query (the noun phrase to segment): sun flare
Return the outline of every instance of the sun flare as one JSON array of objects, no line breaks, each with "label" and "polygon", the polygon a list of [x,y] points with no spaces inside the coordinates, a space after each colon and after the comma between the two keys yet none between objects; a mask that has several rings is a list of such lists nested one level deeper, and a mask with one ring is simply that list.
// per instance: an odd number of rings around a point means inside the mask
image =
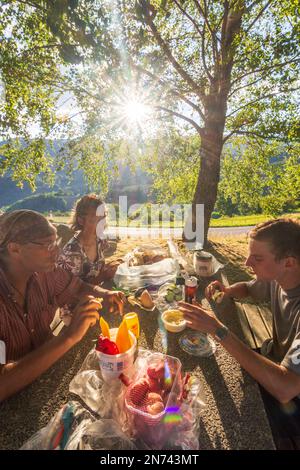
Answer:
[{"label": "sun flare", "polygon": [[146,105],[137,99],[133,98],[134,99],[130,99],[124,103],[123,110],[124,116],[133,124],[141,124],[149,117],[150,111],[149,106]]},{"label": "sun flare", "polygon": [[147,112],[147,107],[143,104],[139,102],[136,100],[129,100],[124,106],[124,112],[128,118],[132,121],[139,121],[143,119],[146,116]]},{"label": "sun flare", "polygon": [[115,129],[120,128],[125,132],[127,137],[134,138],[138,135],[140,136],[151,135],[155,132],[156,124],[155,119],[157,103],[157,98],[156,91],[143,86],[139,83],[130,82],[117,87],[113,103],[111,124]]}]

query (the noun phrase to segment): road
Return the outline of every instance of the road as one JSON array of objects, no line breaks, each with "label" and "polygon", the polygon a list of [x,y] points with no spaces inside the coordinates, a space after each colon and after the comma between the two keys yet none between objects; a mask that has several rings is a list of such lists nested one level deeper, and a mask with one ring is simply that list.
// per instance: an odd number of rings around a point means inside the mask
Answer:
[{"label": "road", "polygon": [[[182,228],[175,228],[163,229],[159,228],[133,227],[109,227],[108,231],[106,232],[109,238],[115,238],[117,233],[120,239],[129,238],[181,238],[182,234]],[[246,234],[253,226],[245,226],[243,227],[232,227],[210,228],[209,231],[209,235],[219,235],[223,236],[228,235],[235,235]]]}]

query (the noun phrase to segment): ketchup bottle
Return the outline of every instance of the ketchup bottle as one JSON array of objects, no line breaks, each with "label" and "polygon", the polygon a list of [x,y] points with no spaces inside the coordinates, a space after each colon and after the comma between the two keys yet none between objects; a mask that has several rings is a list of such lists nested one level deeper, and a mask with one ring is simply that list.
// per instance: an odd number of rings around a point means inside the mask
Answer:
[{"label": "ketchup bottle", "polygon": [[197,286],[197,278],[192,276],[193,277],[190,277],[186,278],[185,283],[185,302],[192,304],[194,299],[195,300],[196,300]]}]

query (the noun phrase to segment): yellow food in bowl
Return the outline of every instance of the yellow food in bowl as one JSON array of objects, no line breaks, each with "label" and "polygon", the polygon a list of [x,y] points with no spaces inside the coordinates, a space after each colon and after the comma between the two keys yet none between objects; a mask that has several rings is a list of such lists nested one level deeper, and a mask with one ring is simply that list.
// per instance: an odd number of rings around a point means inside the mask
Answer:
[{"label": "yellow food in bowl", "polygon": [[181,311],[177,310],[166,310],[162,315],[162,319],[164,323],[166,329],[171,332],[178,332],[182,331],[185,327],[186,326],[186,322]]}]

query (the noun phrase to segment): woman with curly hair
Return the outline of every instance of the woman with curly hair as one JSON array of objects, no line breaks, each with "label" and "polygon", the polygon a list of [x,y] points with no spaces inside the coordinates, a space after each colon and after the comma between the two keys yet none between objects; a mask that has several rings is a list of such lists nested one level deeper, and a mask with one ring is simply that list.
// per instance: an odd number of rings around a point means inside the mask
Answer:
[{"label": "woman with curly hair", "polygon": [[112,279],[115,273],[119,263],[117,262],[106,264],[104,257],[104,251],[107,246],[107,241],[102,238],[106,222],[107,213],[104,201],[100,197],[95,194],[89,194],[80,198],[75,205],[71,222],[71,227],[75,234],[64,247],[58,261],[60,266],[76,275],[85,281],[94,284],[98,284],[106,280]]}]

